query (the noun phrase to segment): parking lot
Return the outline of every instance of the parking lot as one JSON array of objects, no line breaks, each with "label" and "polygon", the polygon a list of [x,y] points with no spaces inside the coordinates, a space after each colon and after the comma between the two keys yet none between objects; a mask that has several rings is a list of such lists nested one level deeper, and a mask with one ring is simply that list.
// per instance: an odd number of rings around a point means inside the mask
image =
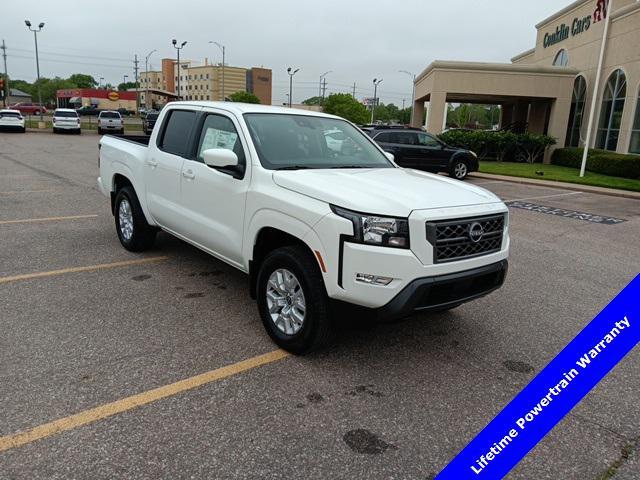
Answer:
[{"label": "parking lot", "polygon": [[[336,340],[328,349],[305,357],[294,357],[277,350],[264,331],[244,275],[168,234],[160,234],[152,252],[132,255],[119,245],[107,199],[96,190],[98,135],[69,136],[35,132],[0,136],[0,478],[358,478],[432,479],[640,270],[640,205],[637,200],[476,178],[469,180],[509,199],[626,220],[620,223],[604,224],[512,207],[510,269],[505,286],[496,293],[446,313],[416,316],[393,324],[373,325],[362,319],[341,321]],[[637,479],[640,468],[640,350],[636,349],[509,474],[510,479]],[[25,437],[12,436],[39,426]]]}]

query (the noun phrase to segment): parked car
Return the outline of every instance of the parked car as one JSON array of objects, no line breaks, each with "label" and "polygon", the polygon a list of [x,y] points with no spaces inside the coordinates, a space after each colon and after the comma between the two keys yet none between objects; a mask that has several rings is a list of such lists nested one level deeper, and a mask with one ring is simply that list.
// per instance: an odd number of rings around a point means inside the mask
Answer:
[{"label": "parked car", "polygon": [[37,103],[25,102],[19,102],[8,107],[13,110],[18,110],[22,114],[35,115],[43,114],[47,113],[47,109],[42,105]]},{"label": "parked car", "polygon": [[75,110],[81,116],[98,116],[101,110],[96,107],[96,106],[91,105],[89,106],[83,106]]},{"label": "parked car", "polygon": [[116,111],[101,111],[98,117],[98,134],[102,134],[106,132],[116,132],[124,135],[124,121],[122,118],[120,113]]},{"label": "parked car", "polygon": [[384,127],[375,127],[364,129],[384,150],[393,154],[396,162],[399,166],[436,173],[445,172],[459,180],[463,180],[470,172],[477,171],[479,166],[477,156],[474,152],[449,146],[436,137],[417,128],[403,127],[398,128]]},{"label": "parked car", "polygon": [[81,125],[79,116],[74,109],[57,108],[54,112],[52,119],[53,133],[60,133],[63,131],[70,131],[77,134],[81,134]]},{"label": "parked car", "polygon": [[146,135],[150,135],[155,125],[159,115],[159,113],[155,112],[149,111],[143,120],[143,130]]},{"label": "parked car", "polygon": [[135,114],[135,112],[127,109],[125,108],[118,108],[116,111],[121,114],[121,116],[125,117],[126,116],[130,116]]},{"label": "parked car", "polygon": [[[268,334],[281,347],[299,355],[318,347],[329,339],[335,312],[345,305],[362,312],[372,320],[401,318],[417,311],[438,311],[450,309],[500,288],[506,276],[509,245],[507,207],[497,196],[487,190],[433,174],[396,167],[393,158],[354,125],[341,118],[325,114],[285,108],[225,102],[173,102],[162,111],[150,137],[101,137],[98,186],[111,203],[117,235],[124,249],[137,252],[151,248],[159,228],[169,232],[249,275],[250,294],[257,300],[259,314]],[[337,152],[327,146],[325,132],[340,130],[350,147]]]},{"label": "parked car", "polygon": [[13,109],[4,109],[0,111],[0,129],[7,130],[15,130],[19,131],[23,133],[26,132],[25,124],[25,120],[20,111]]}]

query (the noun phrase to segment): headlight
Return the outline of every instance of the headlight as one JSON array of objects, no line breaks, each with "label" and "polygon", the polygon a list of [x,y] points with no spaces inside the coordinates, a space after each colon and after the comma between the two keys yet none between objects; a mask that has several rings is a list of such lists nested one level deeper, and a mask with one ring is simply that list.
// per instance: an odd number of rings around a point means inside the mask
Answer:
[{"label": "headlight", "polygon": [[469,152],[473,157],[478,158],[477,154],[473,151],[469,150]]},{"label": "headlight", "polygon": [[377,215],[360,213],[340,208],[341,207],[331,206],[333,212],[337,215],[350,220],[354,228],[354,235],[348,240],[357,243],[361,243],[396,248],[409,249],[409,233],[408,220],[405,218],[386,217]]}]

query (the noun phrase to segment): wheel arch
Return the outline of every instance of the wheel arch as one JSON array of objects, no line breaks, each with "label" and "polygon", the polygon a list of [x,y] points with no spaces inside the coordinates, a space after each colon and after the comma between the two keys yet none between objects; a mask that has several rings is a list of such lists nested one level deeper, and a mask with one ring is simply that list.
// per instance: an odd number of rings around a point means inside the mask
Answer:
[{"label": "wheel arch", "polygon": [[145,200],[140,194],[145,189],[140,185],[136,185],[137,182],[132,180],[134,177],[131,171],[125,165],[118,163],[113,164],[114,169],[112,175],[110,189],[111,211],[114,215],[115,204],[115,200],[118,190],[126,186],[130,186],[134,190],[144,214],[147,222],[150,225],[155,225],[155,223],[147,208]]}]

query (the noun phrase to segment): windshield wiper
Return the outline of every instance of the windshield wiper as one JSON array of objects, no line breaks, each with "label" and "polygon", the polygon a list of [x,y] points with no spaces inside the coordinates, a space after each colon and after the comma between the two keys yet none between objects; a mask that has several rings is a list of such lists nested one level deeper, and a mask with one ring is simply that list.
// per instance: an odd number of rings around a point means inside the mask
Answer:
[{"label": "windshield wiper", "polygon": [[282,170],[295,170],[308,169],[311,167],[299,165],[292,165],[290,166],[282,167],[275,169],[279,171]]}]

